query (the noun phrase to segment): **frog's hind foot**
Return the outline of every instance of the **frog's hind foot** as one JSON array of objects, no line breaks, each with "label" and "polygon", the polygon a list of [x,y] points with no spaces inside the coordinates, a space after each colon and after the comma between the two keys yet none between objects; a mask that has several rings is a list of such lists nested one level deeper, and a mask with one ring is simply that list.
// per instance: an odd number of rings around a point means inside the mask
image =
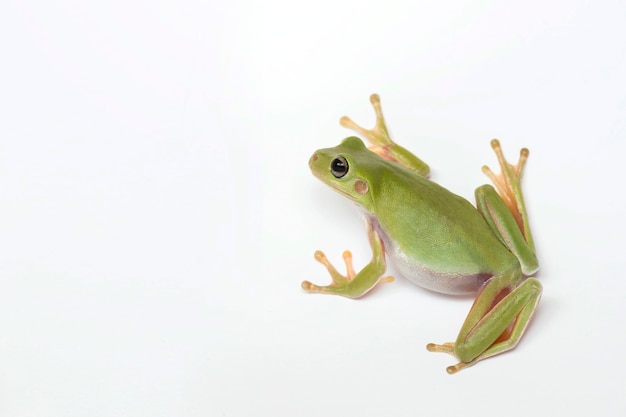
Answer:
[{"label": "frog's hind foot", "polygon": [[501,171],[499,174],[496,174],[486,165],[482,167],[482,171],[492,180],[500,196],[513,215],[516,222],[523,234],[530,247],[534,247],[526,212],[521,186],[521,182],[525,165],[529,155],[529,151],[526,147],[521,149],[518,161],[515,165],[509,163],[504,156],[499,140],[493,139],[490,144],[496,154]]},{"label": "frog's hind foot", "polygon": [[[445,353],[455,356],[454,343],[450,342],[448,342],[441,344],[429,343],[426,347],[428,351],[432,352],[436,352]],[[474,364],[476,362],[472,361],[473,362],[460,362],[454,365],[446,367],[447,374],[454,374]]]},{"label": "frog's hind foot", "polygon": [[439,352],[454,355],[454,343],[450,342],[445,342],[447,343],[441,344],[429,343],[426,347],[428,351],[433,352]]}]

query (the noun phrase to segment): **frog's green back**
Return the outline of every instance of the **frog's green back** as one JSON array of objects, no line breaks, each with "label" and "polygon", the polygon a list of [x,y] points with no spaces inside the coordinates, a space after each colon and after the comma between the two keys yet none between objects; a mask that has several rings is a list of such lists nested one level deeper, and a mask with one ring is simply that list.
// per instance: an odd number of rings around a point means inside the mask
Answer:
[{"label": "frog's green back", "polygon": [[452,274],[485,273],[500,270],[503,264],[516,262],[515,258],[494,234],[478,211],[465,199],[449,191],[436,183],[415,174],[391,162],[380,159],[380,173],[370,176],[370,189],[373,205],[373,213],[386,236],[391,236],[403,252],[413,259],[418,260],[427,268],[439,271],[447,271]]}]

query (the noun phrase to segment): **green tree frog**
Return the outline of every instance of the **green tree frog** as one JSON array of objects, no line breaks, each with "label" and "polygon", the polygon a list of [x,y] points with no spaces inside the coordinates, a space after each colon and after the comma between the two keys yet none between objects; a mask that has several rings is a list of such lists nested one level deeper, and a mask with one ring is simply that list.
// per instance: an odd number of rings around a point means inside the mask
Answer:
[{"label": "green tree frog", "polygon": [[507,162],[497,139],[490,141],[502,171],[497,176],[486,165],[483,170],[496,186],[484,185],[475,190],[476,208],[466,200],[428,179],[429,166],[391,139],[384,120],[378,95],[373,94],[370,99],[376,114],[376,124],[372,130],[365,129],[346,117],[341,118],[341,124],[364,136],[373,145],[368,149],[358,137],[348,137],[335,147],[317,150],[309,160],[310,169],[317,178],[359,206],[364,218],[373,255],[371,260],[358,274],[354,271],[350,251],[343,252],[347,275],[340,274],[321,251],[315,252],[315,258],[326,267],[332,278],[331,285],[319,286],[305,280],[301,285],[305,291],[359,298],[380,283],[393,281],[385,275],[387,255],[401,274],[416,284],[431,290],[448,294],[476,293],[476,297],[455,342],[427,345],[428,351],[450,353],[460,362],[447,368],[448,373],[453,374],[484,359],[514,348],[525,330],[541,296],[542,287],[538,280],[530,276],[539,269],[521,189],[521,177],[529,152],[523,148],[516,166]]}]

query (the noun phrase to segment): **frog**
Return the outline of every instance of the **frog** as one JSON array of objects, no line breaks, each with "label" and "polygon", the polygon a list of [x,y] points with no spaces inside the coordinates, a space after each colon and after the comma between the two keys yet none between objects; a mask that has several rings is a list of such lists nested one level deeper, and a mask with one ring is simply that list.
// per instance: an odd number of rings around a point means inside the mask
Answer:
[{"label": "frog", "polygon": [[494,183],[479,186],[475,191],[476,205],[431,180],[429,165],[391,139],[383,114],[379,95],[374,94],[369,98],[377,119],[372,129],[365,129],[346,116],[340,118],[340,124],[362,136],[370,143],[369,148],[358,136],[348,136],[338,146],[316,150],[309,160],[309,167],[313,175],[335,191],[354,203],[363,218],[372,254],[371,261],[358,272],[354,269],[351,251],[343,252],[346,274],[341,274],[321,251],[316,251],[314,256],[327,270],[333,281],[328,285],[317,285],[306,280],[300,285],[305,292],[337,295],[350,298],[360,298],[380,284],[393,281],[395,277],[385,275],[388,257],[401,276],[428,290],[446,294],[474,296],[474,301],[454,342],[427,343],[427,351],[447,353],[457,358],[457,363],[446,368],[448,374],[454,374],[485,359],[514,349],[520,341],[536,309],[542,293],[542,285],[535,276],[539,267],[521,186],[522,175],[530,152],[522,147],[517,164],[508,163],[498,139],[492,139],[491,147],[496,155],[501,171],[498,175],[485,165],[481,169]]}]

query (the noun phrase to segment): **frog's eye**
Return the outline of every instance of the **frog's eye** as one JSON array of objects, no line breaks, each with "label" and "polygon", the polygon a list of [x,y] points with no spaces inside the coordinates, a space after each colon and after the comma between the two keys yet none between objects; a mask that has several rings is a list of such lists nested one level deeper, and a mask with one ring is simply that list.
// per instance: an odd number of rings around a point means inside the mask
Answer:
[{"label": "frog's eye", "polygon": [[347,174],[348,170],[348,162],[343,156],[338,156],[332,160],[330,168],[331,168],[331,172],[335,178],[341,178]]}]

